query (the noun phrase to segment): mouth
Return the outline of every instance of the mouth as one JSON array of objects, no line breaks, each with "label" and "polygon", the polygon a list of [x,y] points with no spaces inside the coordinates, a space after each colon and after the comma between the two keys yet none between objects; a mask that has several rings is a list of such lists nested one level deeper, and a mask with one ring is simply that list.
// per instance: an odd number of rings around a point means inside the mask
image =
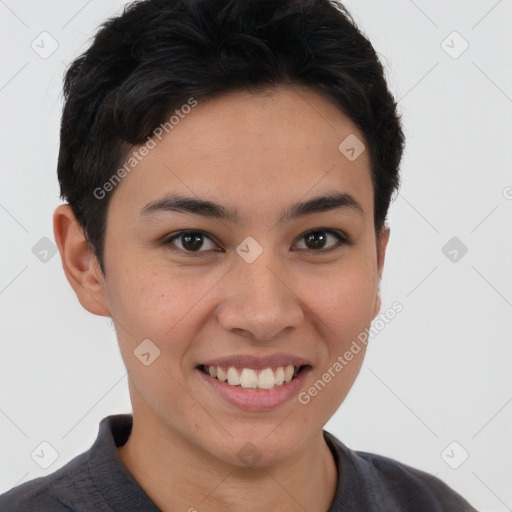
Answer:
[{"label": "mouth", "polygon": [[[272,365],[267,361],[242,358],[244,362],[239,359],[235,363],[231,357],[232,366],[225,366],[225,361],[214,361],[207,365],[203,364],[196,366],[197,377],[215,404],[217,400],[250,412],[260,412],[273,410],[291,402],[306,384],[306,380],[312,368],[310,364],[291,365],[275,358],[273,362],[279,366]],[[295,363],[304,363],[296,359]],[[253,367],[246,365],[251,363]]]},{"label": "mouth", "polygon": [[266,368],[259,369],[247,367],[208,365],[200,364],[196,368],[200,371],[211,378],[235,388],[242,389],[248,391],[267,391],[279,388],[296,379],[306,371],[311,368],[311,365],[292,365],[270,366]]}]

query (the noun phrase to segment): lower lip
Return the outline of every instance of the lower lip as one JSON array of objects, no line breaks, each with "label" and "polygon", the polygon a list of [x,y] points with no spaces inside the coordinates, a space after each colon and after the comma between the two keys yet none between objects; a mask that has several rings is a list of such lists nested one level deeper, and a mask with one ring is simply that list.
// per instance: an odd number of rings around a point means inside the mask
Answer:
[{"label": "lower lip", "polygon": [[235,387],[210,376],[198,369],[195,370],[199,373],[201,379],[219,396],[231,404],[246,410],[257,411],[273,409],[283,404],[296,395],[302,386],[307,375],[312,368],[309,366],[302,369],[296,378],[276,388],[269,390],[246,390],[242,388]]}]

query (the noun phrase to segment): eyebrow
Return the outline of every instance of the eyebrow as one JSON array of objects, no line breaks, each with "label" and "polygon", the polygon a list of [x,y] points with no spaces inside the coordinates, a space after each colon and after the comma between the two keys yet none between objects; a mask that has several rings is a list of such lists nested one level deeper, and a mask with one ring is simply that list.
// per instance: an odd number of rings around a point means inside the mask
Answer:
[{"label": "eyebrow", "polygon": [[[169,195],[151,202],[144,206],[139,214],[139,218],[147,218],[157,213],[170,212],[187,213],[207,217],[222,219],[236,223],[240,222],[240,216],[236,209],[232,209],[210,200],[179,195]],[[347,193],[336,192],[316,197],[312,199],[294,204],[288,207],[281,215],[277,223],[281,223],[313,214],[336,210],[355,212],[364,217],[363,209],[360,203],[351,195]]]}]

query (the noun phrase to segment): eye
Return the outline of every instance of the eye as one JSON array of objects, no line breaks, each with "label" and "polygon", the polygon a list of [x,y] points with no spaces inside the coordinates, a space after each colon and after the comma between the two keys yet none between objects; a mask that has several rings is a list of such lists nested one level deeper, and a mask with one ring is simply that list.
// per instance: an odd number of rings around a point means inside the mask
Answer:
[{"label": "eye", "polygon": [[[174,245],[177,240],[181,246],[176,249],[188,253],[195,253],[206,252],[198,250],[204,246],[204,240],[209,240],[214,248],[216,246],[206,234],[201,231],[183,231],[169,237],[163,241],[164,245]],[[207,251],[213,247],[207,247]]]},{"label": "eye", "polygon": [[[301,236],[300,240],[305,240],[306,249],[309,249],[314,252],[325,252],[333,250],[342,245],[347,245],[350,243],[347,237],[337,231],[326,229],[316,229]],[[338,242],[326,249],[325,246],[329,237],[333,238]]]},{"label": "eye", "polygon": [[[195,256],[213,249],[217,246],[208,235],[201,231],[197,230],[188,230],[179,232],[164,239],[162,243],[168,246],[176,246],[170,249],[190,255]],[[340,232],[329,229],[316,229],[301,236],[298,240],[305,240],[305,248],[298,248],[301,250],[309,250],[311,252],[319,252],[324,253],[333,250],[342,245],[350,245],[349,239]],[[330,237],[334,239],[337,243],[331,244],[331,247],[325,248],[327,242]],[[211,247],[205,246],[205,241],[209,241]]]}]

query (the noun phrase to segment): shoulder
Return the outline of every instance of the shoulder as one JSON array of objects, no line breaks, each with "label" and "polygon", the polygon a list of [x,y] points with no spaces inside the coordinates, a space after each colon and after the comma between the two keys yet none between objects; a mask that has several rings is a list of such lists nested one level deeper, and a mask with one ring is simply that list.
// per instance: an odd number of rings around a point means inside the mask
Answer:
[{"label": "shoulder", "polygon": [[474,508],[460,495],[437,477],[418,469],[384,456],[365,452],[354,452],[361,465],[367,465],[378,487],[385,496],[403,507],[403,510],[413,510],[434,512],[477,512]]},{"label": "shoulder", "polygon": [[393,510],[395,512],[478,512],[464,498],[437,477],[388,457],[373,453],[351,450],[331,434],[327,433],[328,437],[341,465],[341,484],[340,502],[347,500],[354,503],[363,502],[369,511]]},{"label": "shoulder", "polygon": [[[92,509],[96,512],[112,512],[113,509],[127,510],[134,500],[146,505],[150,503],[147,497],[136,484],[117,457],[116,447],[123,444],[131,433],[132,421],[132,414],[119,414],[105,417],[101,420],[96,440],[88,450],[76,456],[51,474],[31,480],[17,486],[0,496],[0,512],[88,512]],[[120,494],[119,489],[124,487],[124,492]]]},{"label": "shoulder", "polygon": [[[61,512],[75,510],[73,501],[80,498],[80,488],[86,489],[92,483],[87,468],[87,451],[77,456],[53,473],[48,475],[25,482],[0,495],[0,511],[5,512],[28,512],[32,511],[43,512]],[[70,501],[70,496],[75,496]]]}]

